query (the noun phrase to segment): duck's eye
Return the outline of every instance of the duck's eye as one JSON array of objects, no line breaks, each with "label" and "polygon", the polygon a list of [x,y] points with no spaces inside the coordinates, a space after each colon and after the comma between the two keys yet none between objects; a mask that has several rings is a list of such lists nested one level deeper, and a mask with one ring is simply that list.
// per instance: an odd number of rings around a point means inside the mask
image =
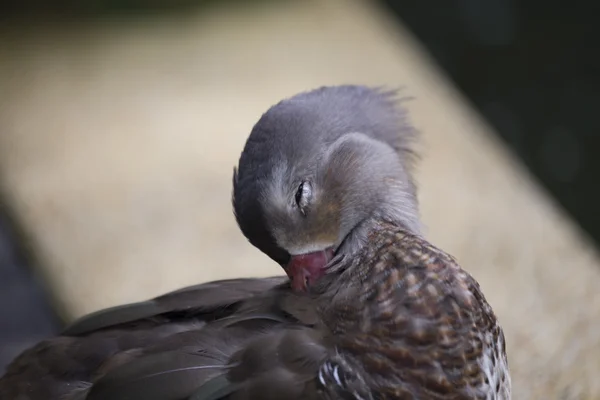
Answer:
[{"label": "duck's eye", "polygon": [[312,195],[312,189],[310,183],[307,181],[303,181],[299,186],[296,192],[295,197],[295,201],[298,208],[300,212],[304,215],[306,215],[307,208],[311,199]]}]

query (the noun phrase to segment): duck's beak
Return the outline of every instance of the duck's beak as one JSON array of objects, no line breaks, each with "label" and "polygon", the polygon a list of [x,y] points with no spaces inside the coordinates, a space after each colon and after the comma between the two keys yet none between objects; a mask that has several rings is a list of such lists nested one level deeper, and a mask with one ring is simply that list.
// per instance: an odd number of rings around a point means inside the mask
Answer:
[{"label": "duck's beak", "polygon": [[325,267],[333,257],[334,251],[333,247],[331,247],[326,249],[314,252],[296,255],[292,255],[290,260],[286,266],[285,270],[291,281],[291,286],[294,291],[307,291],[308,287],[325,274]]}]

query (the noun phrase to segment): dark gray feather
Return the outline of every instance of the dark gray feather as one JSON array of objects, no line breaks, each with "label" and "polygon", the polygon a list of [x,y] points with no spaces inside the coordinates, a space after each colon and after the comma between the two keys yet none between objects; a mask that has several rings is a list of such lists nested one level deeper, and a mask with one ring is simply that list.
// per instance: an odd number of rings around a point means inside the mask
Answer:
[{"label": "dark gray feather", "polygon": [[220,375],[205,383],[193,393],[189,400],[220,400],[225,398],[236,390],[239,386],[231,383],[226,375]]},{"label": "dark gray feather", "polygon": [[111,371],[94,384],[86,400],[124,400],[133,399],[156,400],[176,400],[183,399],[194,393],[200,383],[220,374],[226,373],[226,368],[223,363],[213,357],[202,355],[202,348],[194,352],[190,349],[184,352],[178,350],[147,355],[125,364]]},{"label": "dark gray feather", "polygon": [[263,293],[273,287],[286,282],[286,277],[273,277],[261,279],[233,279],[218,281],[196,285],[180,289],[158,297],[152,300],[118,306],[98,311],[85,316],[77,320],[63,331],[63,335],[70,336],[78,336],[102,329],[155,317],[170,313],[193,313],[197,315],[213,312],[214,308],[224,308],[236,302],[247,298],[252,295]]}]

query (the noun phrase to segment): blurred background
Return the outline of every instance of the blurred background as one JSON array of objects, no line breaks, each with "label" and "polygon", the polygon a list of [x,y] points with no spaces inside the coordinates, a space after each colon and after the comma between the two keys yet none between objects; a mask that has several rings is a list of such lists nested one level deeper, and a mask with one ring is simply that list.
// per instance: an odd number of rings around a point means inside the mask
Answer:
[{"label": "blurred background", "polygon": [[241,237],[232,218],[229,202],[231,173],[249,131],[262,112],[282,98],[323,85],[353,83],[400,86],[414,99],[409,106],[415,125],[424,133],[423,164],[419,172],[423,216],[432,241],[456,256],[480,282],[506,328],[517,399],[600,399],[600,269],[596,248],[600,240],[599,183],[600,160],[592,155],[597,147],[600,120],[595,114],[600,103],[599,4],[589,0],[405,0],[401,1],[277,0],[112,0],[64,1],[4,0],[0,7],[0,370],[23,349],[58,332],[65,323],[85,313],[119,303],[145,299],[188,284],[230,276],[273,275],[281,272]]}]

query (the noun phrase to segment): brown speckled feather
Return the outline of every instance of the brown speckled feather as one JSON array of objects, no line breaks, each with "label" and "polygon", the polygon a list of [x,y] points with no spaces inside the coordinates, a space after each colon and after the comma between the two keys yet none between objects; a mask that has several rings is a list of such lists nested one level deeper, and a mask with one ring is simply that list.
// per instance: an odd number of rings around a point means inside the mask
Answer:
[{"label": "brown speckled feather", "polygon": [[[329,384],[342,380],[346,389],[357,399],[510,399],[510,386],[503,333],[490,306],[486,301],[476,281],[456,264],[455,260],[420,237],[410,234],[391,224],[381,221],[368,238],[368,244],[339,278],[340,290],[336,291],[326,312],[326,321],[334,322],[330,326],[336,338],[336,356],[327,362],[327,368],[322,369],[322,379]],[[332,375],[335,367],[338,377],[346,377],[337,379]]]}]

